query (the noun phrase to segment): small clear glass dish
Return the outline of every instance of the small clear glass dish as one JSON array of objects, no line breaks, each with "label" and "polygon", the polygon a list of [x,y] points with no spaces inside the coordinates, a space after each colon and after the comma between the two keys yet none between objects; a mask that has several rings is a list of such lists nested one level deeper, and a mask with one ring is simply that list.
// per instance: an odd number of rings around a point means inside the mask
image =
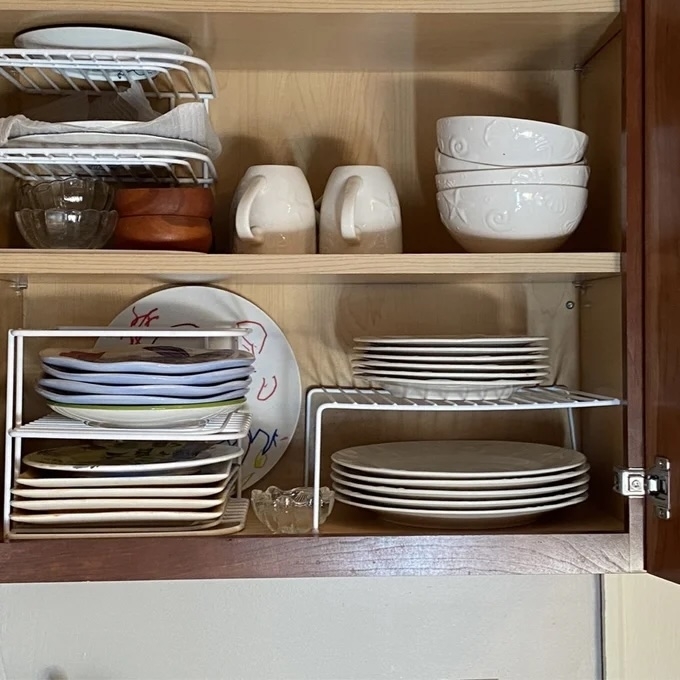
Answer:
[{"label": "small clear glass dish", "polygon": [[17,209],[28,208],[44,210],[54,209],[82,211],[86,210],[107,211],[112,210],[115,191],[114,187],[105,181],[93,178],[66,177],[68,178],[36,182],[23,182],[18,186]]},{"label": "small clear glass dish", "polygon": [[116,211],[80,210],[64,210],[56,209],[42,210],[25,208],[15,213],[18,228],[25,241],[33,248],[51,249],[55,248],[68,249],[91,249],[102,248],[111,237],[116,225],[118,215]]},{"label": "small clear glass dish", "polygon": [[[251,494],[251,502],[256,516],[272,533],[287,534],[303,534],[311,532],[313,520],[313,487],[298,487],[288,490],[283,490],[274,486],[269,486],[265,491],[253,490]],[[334,503],[334,492],[327,487],[321,487],[320,492],[320,524],[324,523],[332,511]]]}]

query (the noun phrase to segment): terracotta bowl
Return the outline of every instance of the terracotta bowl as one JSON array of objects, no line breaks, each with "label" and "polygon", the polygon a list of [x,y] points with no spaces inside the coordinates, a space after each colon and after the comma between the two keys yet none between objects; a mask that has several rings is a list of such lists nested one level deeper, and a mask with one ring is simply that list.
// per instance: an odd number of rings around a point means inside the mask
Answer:
[{"label": "terracotta bowl", "polygon": [[118,220],[112,242],[112,247],[120,249],[144,249],[194,251],[207,253],[212,243],[212,228],[208,220],[193,217],[146,215],[145,216],[123,217]]},{"label": "terracotta bowl", "polygon": [[116,209],[121,217],[151,215],[169,215],[193,217],[208,219],[212,217],[214,209],[214,198],[211,190],[207,188],[193,187],[177,187],[175,188],[142,188],[120,189],[116,192],[115,199]]}]

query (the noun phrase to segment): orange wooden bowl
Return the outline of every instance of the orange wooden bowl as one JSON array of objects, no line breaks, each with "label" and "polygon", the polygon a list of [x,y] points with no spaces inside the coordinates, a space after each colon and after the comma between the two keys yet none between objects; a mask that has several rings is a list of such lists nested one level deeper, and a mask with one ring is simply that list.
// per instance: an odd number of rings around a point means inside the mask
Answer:
[{"label": "orange wooden bowl", "polygon": [[115,199],[116,209],[121,217],[151,215],[170,215],[205,218],[210,220],[214,211],[214,198],[211,190],[207,188],[193,187],[143,188],[120,189],[116,192]]},{"label": "orange wooden bowl", "polygon": [[212,227],[207,219],[191,217],[147,215],[146,216],[122,217],[118,220],[112,241],[113,248],[124,249],[142,249],[191,251],[207,253],[212,243]]}]

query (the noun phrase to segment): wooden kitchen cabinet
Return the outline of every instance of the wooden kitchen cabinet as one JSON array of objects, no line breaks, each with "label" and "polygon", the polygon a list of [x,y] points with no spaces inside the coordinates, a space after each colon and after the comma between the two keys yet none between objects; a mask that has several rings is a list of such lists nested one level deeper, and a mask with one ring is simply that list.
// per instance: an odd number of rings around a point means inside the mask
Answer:
[{"label": "wooden kitchen cabinet", "polygon": [[[86,22],[134,27],[185,39],[215,70],[220,96],[210,104],[211,117],[225,149],[217,164],[216,254],[39,251],[19,248],[12,217],[13,179],[0,176],[0,329],[107,324],[128,301],[169,283],[205,283],[227,287],[263,307],[286,332],[300,364],[304,386],[352,384],[348,353],[354,335],[407,332],[499,333],[530,332],[550,336],[553,375],[558,384],[625,399],[626,407],[584,409],[577,416],[580,446],[591,462],[591,497],[585,505],[555,513],[537,524],[502,531],[449,533],[389,525],[339,505],[318,536],[272,536],[253,518],[243,533],[229,538],[197,538],[16,541],[0,544],[0,581],[46,581],[467,573],[604,573],[649,570],[673,579],[679,577],[680,497],[675,479],[680,353],[680,306],[675,301],[680,282],[680,95],[674,80],[680,56],[680,6],[667,0],[570,0],[247,0],[151,0],[142,7],[128,0],[102,3],[68,0],[45,3],[0,1],[0,41],[10,47],[13,33],[31,26]],[[491,114],[541,119],[581,128],[590,135],[590,201],[585,220],[558,254],[469,254],[461,252],[440,223],[434,198],[435,119],[456,114]],[[250,164],[268,163],[298,163],[318,197],[333,166],[352,163],[384,165],[396,181],[404,220],[404,255],[352,255],[251,256],[227,254],[228,208],[237,181]],[[415,438],[505,438],[561,444],[567,435],[563,412],[539,411],[518,413],[334,415],[324,430],[323,455],[352,444]],[[625,499],[613,491],[614,467],[651,468],[657,455],[671,461],[671,517],[663,520],[646,510],[644,498]],[[265,482],[290,486],[302,482],[303,422],[292,445]],[[22,112],[29,101],[8,83],[1,86],[1,114]],[[45,407],[27,394],[26,412],[38,416]],[[28,378],[39,373],[35,357],[26,368]]]}]

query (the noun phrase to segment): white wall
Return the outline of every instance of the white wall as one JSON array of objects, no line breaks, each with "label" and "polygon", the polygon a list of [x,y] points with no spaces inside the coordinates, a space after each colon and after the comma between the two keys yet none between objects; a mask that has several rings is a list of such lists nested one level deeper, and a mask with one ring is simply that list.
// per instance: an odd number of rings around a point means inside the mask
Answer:
[{"label": "white wall", "polygon": [[266,580],[0,586],[0,679],[5,680],[61,679],[78,680],[440,680],[483,679],[526,680],[600,680],[599,582],[595,576],[531,577],[517,576],[465,577]]},{"label": "white wall", "polygon": [[680,586],[646,574],[605,576],[605,627],[607,680],[680,680]]}]

